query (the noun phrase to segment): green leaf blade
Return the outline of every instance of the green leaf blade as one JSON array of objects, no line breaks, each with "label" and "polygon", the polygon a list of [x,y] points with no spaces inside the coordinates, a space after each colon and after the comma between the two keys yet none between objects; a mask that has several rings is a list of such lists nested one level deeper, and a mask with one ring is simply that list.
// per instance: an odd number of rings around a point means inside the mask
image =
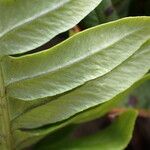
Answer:
[{"label": "green leaf blade", "polygon": [[[59,98],[55,100],[46,104],[30,110],[15,120],[14,121],[15,128],[28,128],[33,128],[45,125],[46,124],[55,123],[66,119],[82,111],[100,104],[110,100],[114,98],[116,96],[125,91],[137,81],[143,77],[143,75],[147,73],[149,69],[150,64],[149,60],[150,56],[150,40],[149,40],[132,56],[130,57],[120,65],[107,74],[103,76],[89,82],[67,94],[63,96],[57,97]],[[36,116],[37,114],[39,114],[37,119]]]},{"label": "green leaf blade", "polygon": [[134,18],[124,19],[111,23],[93,28],[77,35],[63,43],[44,52],[39,53],[19,58],[7,58],[4,63],[5,77],[6,84],[8,89],[9,96],[25,100],[32,100],[56,95],[73,89],[84,84],[88,81],[92,80],[96,78],[104,75],[112,70],[119,65],[129,57],[134,54],[137,50],[144,42],[150,38],[150,22],[147,16],[143,18]]},{"label": "green leaf blade", "polygon": [[[82,123],[87,122],[91,120],[97,119],[104,115],[108,112],[113,108],[117,106],[126,96],[130,92],[134,90],[134,89],[138,87],[143,83],[150,79],[150,74],[146,75],[132,86],[126,91],[113,99],[109,101],[99,105],[95,107],[93,107],[78,114],[62,122],[54,124],[52,126],[50,125],[46,128],[41,128],[29,130],[24,131],[18,130],[17,129],[14,133],[16,141],[16,145],[19,147],[28,147],[28,146],[38,142],[39,140],[43,139],[46,135],[51,134],[59,129],[69,125]],[[15,107],[19,108],[19,105]],[[24,107],[27,105],[23,105]]]},{"label": "green leaf blade", "polygon": [[99,4],[101,0],[75,0],[77,1],[71,0],[51,0],[53,1],[46,0],[42,1],[36,0],[25,0],[27,1],[19,0],[14,0],[16,1],[11,0],[6,2],[2,1],[0,3],[0,18],[2,18],[0,24],[0,51],[1,55],[5,55],[16,54],[26,52],[38,47],[47,42],[55,36],[69,29],[79,22],[83,18]]}]

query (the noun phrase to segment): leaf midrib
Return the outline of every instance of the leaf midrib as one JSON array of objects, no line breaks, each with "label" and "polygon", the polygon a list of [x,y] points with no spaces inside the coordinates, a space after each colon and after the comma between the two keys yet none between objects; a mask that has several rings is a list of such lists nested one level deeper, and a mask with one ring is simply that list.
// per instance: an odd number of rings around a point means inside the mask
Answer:
[{"label": "leaf midrib", "polygon": [[11,123],[10,119],[11,121],[10,116],[9,105],[6,92],[6,90],[5,92],[6,88],[4,84],[4,79],[2,66],[1,59],[0,57],[0,106],[1,112],[2,122],[3,120],[2,125],[2,135],[3,133],[2,137],[3,135],[2,140],[2,147],[7,150],[12,150],[13,148],[13,143],[12,145],[13,139],[13,138],[11,130],[11,125],[10,121]]}]

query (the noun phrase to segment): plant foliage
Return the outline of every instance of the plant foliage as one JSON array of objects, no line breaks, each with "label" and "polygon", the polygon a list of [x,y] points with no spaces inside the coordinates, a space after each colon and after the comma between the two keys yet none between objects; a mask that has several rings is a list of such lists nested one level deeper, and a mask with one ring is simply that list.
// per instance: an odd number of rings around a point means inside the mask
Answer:
[{"label": "plant foliage", "polygon": [[[101,25],[84,31],[49,49],[30,54],[23,54],[40,46],[60,33],[69,29],[75,25],[99,4],[100,0],[47,0],[43,1],[35,0],[1,0],[0,3],[0,106],[1,110],[0,119],[0,149],[5,150],[21,149],[30,146],[49,134],[69,124],[74,123],[74,124],[86,121],[94,118],[96,112],[99,112],[99,116],[105,113],[110,108],[114,106],[121,97],[132,85],[137,84],[140,79],[147,73],[150,67],[150,17],[143,17],[127,18]],[[106,137],[114,130],[118,130],[117,133],[128,141],[130,139],[135,118],[135,113],[131,112],[129,122],[129,126],[123,128],[127,134],[122,136],[120,129],[124,123],[122,118],[127,118],[128,114],[122,115],[120,119],[99,136],[99,134],[93,137],[103,139],[102,134]],[[99,145],[108,143],[113,147],[115,143],[111,143],[111,139],[107,139]],[[121,144],[120,149],[128,144],[128,142]],[[76,143],[82,148],[82,140]],[[22,54],[22,56],[15,56],[15,54]]]}]

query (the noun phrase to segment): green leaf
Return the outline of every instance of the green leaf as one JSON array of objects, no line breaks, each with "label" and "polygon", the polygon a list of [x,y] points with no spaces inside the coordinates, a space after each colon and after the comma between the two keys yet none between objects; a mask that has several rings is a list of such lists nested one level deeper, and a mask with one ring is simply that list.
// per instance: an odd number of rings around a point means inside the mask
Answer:
[{"label": "green leaf", "polygon": [[39,143],[37,147],[35,148],[38,150],[47,150],[51,149],[64,150],[77,150],[75,149],[81,150],[85,150],[83,149],[90,150],[121,150],[125,148],[129,142],[132,136],[132,134],[135,122],[137,116],[137,112],[132,110],[128,110],[130,111],[125,112],[114,122],[108,127],[102,131],[93,135],[92,135],[85,137],[80,138],[75,140],[70,137],[64,137],[60,140],[56,141],[57,142],[52,143],[49,141],[48,141],[45,143]]},{"label": "green leaf", "polygon": [[102,104],[101,105],[90,109],[82,113],[82,112],[77,115],[74,120],[73,122],[76,123],[81,123],[86,122],[91,120],[96,119],[102,116],[112,109],[112,108],[117,107],[115,106],[121,102],[119,101],[123,101],[125,96],[127,95],[133,91],[138,88],[145,83],[145,82],[150,80],[150,75],[148,75],[150,74],[146,75],[135,83],[129,88],[124,92],[115,97],[111,100]]},{"label": "green leaf", "polygon": [[[86,68],[83,69],[81,63],[78,67],[78,72],[72,71],[70,70],[75,68],[71,66],[69,71],[65,73],[63,71],[58,73],[59,75],[59,80],[55,75],[52,82],[57,82],[60,84],[54,84],[58,87],[55,89],[59,91],[62,90],[70,90],[70,86],[72,86],[74,82],[79,80],[79,77],[77,75],[83,75],[79,73],[79,69],[80,70],[90,77],[96,74],[93,70],[94,66],[97,74],[98,73],[95,79],[89,80],[79,87],[72,90],[63,95],[59,96],[56,99],[42,105],[30,109],[23,113],[15,119],[13,121],[14,128],[33,128],[42,126],[50,123],[54,123],[68,118],[82,111],[95,106],[112,99],[119,94],[123,92],[128,89],[131,85],[140,79],[149,70],[150,62],[149,63],[150,53],[149,49],[150,47],[149,32],[150,26],[147,27],[148,23],[149,22],[145,22],[146,27],[132,35],[124,38],[120,41],[110,46],[104,50],[100,50],[100,53],[96,55],[92,60],[92,58],[84,62],[90,65],[82,65]],[[119,27],[118,31],[122,36],[124,30],[121,30],[123,28],[127,30],[128,27],[132,28],[133,33],[133,27],[140,25],[139,20],[144,18],[130,18],[126,19],[111,23],[111,25],[111,31],[113,27],[117,28],[117,23]],[[38,79],[33,82],[29,79],[29,81],[24,81],[28,83],[25,88],[25,83],[21,87],[21,83],[17,85],[18,87],[18,91],[14,92],[16,97],[16,94],[21,95],[27,94],[20,91],[22,87],[28,94],[32,94],[35,86],[41,88],[42,94],[45,92],[46,83],[50,80],[46,80],[43,87],[33,83],[40,82]],[[109,29],[107,28],[110,24],[106,24],[99,27],[94,28],[87,31],[91,32],[95,30],[94,34],[98,33],[99,29],[104,28]],[[12,84],[10,90],[16,90],[15,88],[16,84]],[[65,78],[67,73],[71,73],[70,78]],[[34,96],[41,94],[39,89],[38,93],[34,93]],[[110,34],[114,32],[112,30],[108,37],[112,37]],[[51,94],[51,90],[55,90],[53,86],[53,88],[49,89]],[[83,32],[79,36],[83,35],[87,32]],[[137,41],[131,44],[131,40]],[[63,84],[60,88],[61,80]],[[129,27],[128,23],[133,24]],[[117,29],[115,31],[115,36],[117,33]],[[123,24],[122,28],[119,25]],[[84,80],[82,76],[81,81]],[[8,89],[8,93],[10,93],[9,88]],[[136,22],[138,19],[138,25]],[[143,25],[144,21],[141,22]],[[48,88],[46,92],[48,93]],[[53,94],[58,94],[57,92]],[[38,113],[38,118],[36,117]],[[125,24],[127,21],[127,25]],[[109,68],[113,66],[113,68]],[[29,91],[26,89],[30,89]],[[146,42],[144,41],[149,40]],[[87,42],[90,43],[90,41]],[[128,49],[125,48],[128,47]]]},{"label": "green leaf", "polygon": [[117,98],[119,99],[116,99],[112,100],[100,105],[90,109],[84,111],[66,120],[65,121],[50,125],[45,128],[41,128],[29,130],[16,130],[14,133],[14,135],[17,147],[25,147],[29,145],[31,145],[35,143],[44,137],[48,134],[52,133],[56,131],[61,128],[62,128],[71,124],[77,124],[79,123],[88,121],[93,119],[98,118],[101,116],[102,116],[112,108],[118,104],[121,99]]},{"label": "green leaf", "polygon": [[45,1],[37,0],[10,0],[4,1],[0,1],[0,55],[5,55],[16,54],[26,52],[38,47],[47,42],[51,39],[58,34],[63,32],[69,29],[79,22],[83,18],[99,4],[102,0],[43,0]]},{"label": "green leaf", "polygon": [[150,38],[150,21],[149,17],[145,17],[141,18],[132,18],[124,19],[114,22],[99,26],[83,32],[76,35],[62,43],[46,51],[38,53],[17,58],[7,57],[3,60],[4,72],[5,83],[7,87],[8,95],[19,99],[28,100],[32,100],[60,94],[73,89],[79,86],[83,85],[88,81],[95,79],[108,73],[112,71],[116,67],[120,65],[137,51],[144,42]]},{"label": "green leaf", "polygon": [[52,1],[47,0],[43,1],[35,0],[25,0],[27,1],[19,0],[1,0],[0,3],[0,122],[1,126],[0,131],[0,136],[1,146],[3,150],[10,150],[15,149],[14,140],[12,131],[11,116],[10,106],[9,102],[10,98],[7,92],[7,88],[5,84],[5,68],[3,65],[3,59],[9,55],[23,53],[34,49],[48,41],[58,34],[67,30],[74,26],[99,4],[102,0],[61,0],[63,1],[57,0],[50,0]]},{"label": "green leaf", "polygon": [[[82,117],[87,121],[86,115],[82,116],[80,113],[105,103],[113,100],[118,97],[137,81],[142,78],[145,73],[149,70],[150,64],[149,60],[150,56],[150,17],[145,17],[127,18],[106,24],[87,30],[76,35],[62,43],[50,49],[41,52],[19,57],[7,56],[11,54],[17,54],[29,51],[43,44],[54,36],[68,29],[77,23],[100,2],[98,1],[88,0],[66,0],[62,1],[56,0],[51,1],[23,0],[4,0],[0,2],[0,18],[3,18],[0,24],[0,108],[1,113],[0,117],[1,125],[0,133],[2,149],[7,150],[16,149],[16,146],[32,137],[31,143],[42,138],[47,134],[71,123],[79,123]],[[100,114],[105,113],[108,108],[112,107],[113,103],[108,106],[104,107]],[[77,121],[70,120],[75,116]],[[98,110],[92,111],[94,115]],[[76,116],[79,114],[81,118]],[[92,113],[90,117],[93,118]]]},{"label": "green leaf", "polygon": [[[112,109],[113,108],[120,103],[120,101],[124,100],[124,96],[125,98],[128,93],[132,91],[136,88],[138,87],[144,82],[148,80],[149,80],[150,76],[146,75],[144,77],[132,85],[129,89],[115,97],[115,98],[109,101],[99,105],[95,107],[93,107],[78,114],[66,120],[65,121],[50,125],[45,128],[34,129],[30,130],[16,130],[14,134],[15,134],[15,138],[16,144],[18,147],[25,147],[27,146],[35,143],[41,139],[48,134],[50,134],[56,131],[61,128],[62,128],[71,124],[76,124],[86,122],[91,120],[96,119],[102,116]],[[15,107],[18,108],[19,106],[19,105]],[[27,105],[22,105],[25,106]]]}]

